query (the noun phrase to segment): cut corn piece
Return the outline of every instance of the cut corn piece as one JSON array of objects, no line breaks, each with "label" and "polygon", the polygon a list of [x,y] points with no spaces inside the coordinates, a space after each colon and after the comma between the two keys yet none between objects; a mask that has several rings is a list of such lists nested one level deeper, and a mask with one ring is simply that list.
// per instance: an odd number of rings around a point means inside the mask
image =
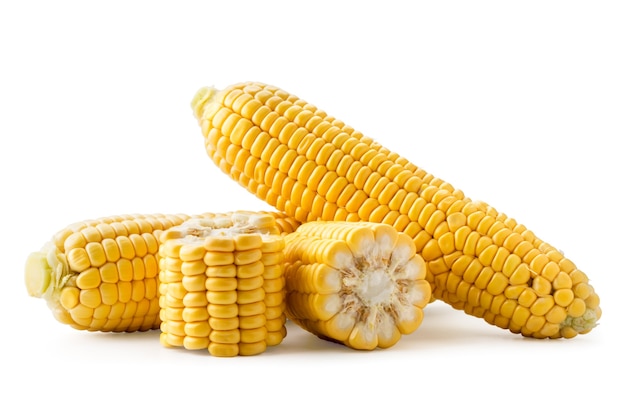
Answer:
[{"label": "cut corn piece", "polygon": [[369,350],[392,347],[404,335],[414,332],[422,322],[424,308],[429,302],[431,295],[430,284],[425,280],[426,268],[423,259],[416,253],[414,244],[408,235],[398,232],[387,224],[344,222],[328,222],[319,221],[302,224],[295,232],[285,235],[285,274],[287,293],[286,313],[288,318],[298,325],[324,339],[341,343],[353,349]]},{"label": "cut corn piece", "polygon": [[[311,104],[274,86],[253,82],[232,85],[220,91],[212,87],[200,88],[191,104],[203,134],[208,155],[220,169],[255,195],[300,223],[315,221],[369,221],[389,224],[413,238],[416,249],[426,262],[428,269],[427,279],[432,287],[433,298],[442,300],[454,307],[489,323],[529,337],[544,338],[572,337],[592,330],[601,316],[598,297],[585,275],[556,248],[543,241],[522,225],[485,203],[472,200],[450,184],[436,177]],[[539,300],[539,304],[520,304],[513,315],[493,300],[516,294],[511,288],[526,287],[539,298],[552,297],[553,301]],[[552,317],[549,322],[541,315],[545,311]],[[576,291],[578,282],[588,285]],[[514,296],[507,299],[514,303],[518,301]],[[336,322],[343,325],[348,317]],[[549,311],[546,304],[553,304]]]},{"label": "cut corn piece", "polygon": [[142,331],[159,328],[158,261],[159,233],[180,224],[191,217],[183,214],[174,215],[154,214],[150,215],[120,215],[75,223],[56,233],[40,251],[31,253],[27,259],[25,269],[25,283],[29,295],[45,299],[55,318],[61,322],[80,330],[124,332]]},{"label": "cut corn piece", "polygon": [[[165,346],[181,346],[189,350],[204,349],[214,356],[220,357],[261,354],[269,346],[279,345],[286,335],[284,308],[284,281],[281,270],[272,269],[273,265],[282,266],[284,245],[283,232],[286,227],[277,225],[275,215],[259,212],[237,211],[200,218],[193,218],[160,234],[160,265],[163,277],[159,289],[162,307],[161,312],[161,343]],[[274,274],[266,280],[266,269]],[[278,257],[263,259],[267,254]],[[179,301],[167,302],[172,298]],[[283,279],[279,285],[277,279]]]},{"label": "cut corn piece", "polygon": [[[190,219],[211,219],[215,213],[204,213],[199,215],[175,214],[126,214],[87,220],[71,224],[60,230],[38,251],[32,253],[26,258],[24,278],[27,291],[30,296],[45,299],[56,320],[80,330],[115,332],[128,332],[158,329],[161,323],[160,317],[159,288],[160,276],[178,276],[182,272],[171,270],[163,274],[159,268],[160,234]],[[298,226],[298,222],[282,213],[274,212],[262,212],[258,219],[271,221],[279,232],[291,232]],[[177,261],[169,259],[174,269]],[[254,225],[269,225],[260,221]],[[197,269],[189,265],[182,269]],[[234,214],[233,219],[240,219]]]}]

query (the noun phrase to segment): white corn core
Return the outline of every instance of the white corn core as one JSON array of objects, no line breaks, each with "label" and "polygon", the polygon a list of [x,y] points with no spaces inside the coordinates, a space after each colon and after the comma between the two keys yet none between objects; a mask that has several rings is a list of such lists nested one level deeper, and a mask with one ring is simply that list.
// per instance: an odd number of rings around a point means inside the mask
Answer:
[{"label": "white corn core", "polygon": [[422,303],[425,295],[420,289],[417,279],[422,271],[417,258],[402,246],[395,248],[388,247],[392,252],[381,252],[381,248],[377,247],[372,248],[366,255],[353,257],[349,266],[341,270],[343,287],[342,294],[344,311],[356,311],[357,320],[363,322],[356,326],[374,332],[382,330],[389,331],[389,325],[402,323],[416,318],[414,305]]},{"label": "white corn core", "polygon": [[395,289],[395,285],[389,274],[382,270],[373,270],[375,271],[366,272],[361,278],[361,285],[356,288],[356,294],[367,307],[375,307],[381,304],[388,304],[389,301]]}]

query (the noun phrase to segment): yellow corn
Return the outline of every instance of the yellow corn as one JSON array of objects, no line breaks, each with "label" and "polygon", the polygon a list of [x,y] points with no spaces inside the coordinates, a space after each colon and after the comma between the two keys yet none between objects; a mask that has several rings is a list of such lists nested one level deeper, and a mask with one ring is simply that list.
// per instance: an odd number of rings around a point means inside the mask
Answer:
[{"label": "yellow corn", "polygon": [[[163,231],[179,225],[193,217],[214,217],[213,212],[194,216],[183,214],[119,215],[74,223],[57,232],[40,250],[29,255],[25,265],[25,284],[29,296],[45,299],[55,318],[59,321],[80,330],[124,332],[141,331],[160,328],[159,285],[159,236]],[[274,212],[264,212],[272,219],[281,232],[292,232],[300,223],[280,213]]]},{"label": "yellow corn", "polygon": [[127,332],[155,329],[159,327],[158,283],[158,237],[160,232],[185,221],[189,215],[120,215],[75,223],[57,232],[41,250],[30,254],[27,259],[25,271],[25,283],[29,294],[46,300],[56,319],[79,330]]},{"label": "yellow corn", "polygon": [[410,237],[386,224],[317,221],[303,224],[296,231],[285,236],[285,267],[287,315],[294,323],[324,339],[341,343],[351,348],[365,350],[391,347],[404,335],[414,332],[422,322],[424,307],[429,303],[431,294],[430,284],[425,280],[426,268],[424,261],[415,251],[415,246]]},{"label": "yellow corn", "polygon": [[431,284],[434,297],[489,323],[522,335],[539,338],[573,337],[591,330],[601,315],[598,296],[583,273],[557,249],[537,237],[529,229],[485,203],[472,201],[459,190],[432,175],[312,105],[276,87],[260,83],[239,83],[220,90],[210,87],[201,88],[192,101],[193,110],[204,136],[207,153],[219,168],[254,194],[299,222],[316,221],[368,221],[388,224],[410,236],[428,267],[427,279]]},{"label": "yellow corn", "polygon": [[214,356],[256,355],[265,351],[267,347],[281,343],[286,334],[284,308],[285,285],[283,262],[284,237],[280,234],[285,229],[277,225],[273,215],[249,212],[234,212],[189,220],[160,234],[160,269],[161,343],[168,347],[183,347],[190,350],[204,349]]}]

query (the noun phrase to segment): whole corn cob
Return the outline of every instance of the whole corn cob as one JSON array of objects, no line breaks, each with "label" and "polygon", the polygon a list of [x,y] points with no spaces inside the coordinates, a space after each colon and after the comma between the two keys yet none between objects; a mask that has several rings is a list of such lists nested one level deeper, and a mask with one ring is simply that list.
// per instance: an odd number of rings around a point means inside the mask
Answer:
[{"label": "whole corn cob", "polygon": [[284,240],[280,229],[271,215],[248,212],[234,212],[191,220],[161,233],[160,266],[161,344],[169,347],[176,346],[188,349],[206,349],[214,356],[256,355],[265,351],[266,347],[281,343],[286,334],[286,328],[283,254]]},{"label": "whole corn cob", "polygon": [[[179,225],[193,217],[212,217],[213,212],[193,216],[184,214],[118,215],[74,223],[58,231],[40,250],[29,255],[25,265],[25,283],[28,295],[46,300],[55,318],[59,321],[80,330],[124,332],[142,331],[160,328],[159,285],[159,235],[163,231]],[[282,232],[292,232],[300,223],[280,213],[264,212],[274,218],[276,224]]]},{"label": "whole corn cob", "polygon": [[158,279],[158,237],[161,231],[182,223],[191,217],[184,215],[120,215],[75,223],[57,232],[41,250],[30,254],[26,262],[25,282],[29,295],[45,299],[57,320],[80,330],[125,332],[142,331],[159,328]]},{"label": "whole corn cob", "polygon": [[220,91],[211,87],[202,87],[192,99],[192,108],[202,130],[208,155],[220,169],[258,197],[300,222],[319,221],[364,221],[386,223],[409,235],[428,266],[427,280],[431,283],[433,296],[468,314],[482,318],[489,323],[529,337],[544,338],[569,338],[591,331],[601,316],[598,297],[585,274],[558,250],[540,239],[526,227],[485,203],[473,201],[448,183],[432,175],[312,105],[274,86],[251,82],[232,85]]},{"label": "whole corn cob", "polygon": [[303,328],[325,339],[338,342],[355,349],[369,350],[392,347],[403,335],[411,333],[419,327],[423,318],[423,308],[429,303],[431,295],[430,284],[425,280],[426,268],[424,261],[415,251],[415,246],[411,238],[386,224],[317,221],[303,224],[296,231],[285,236],[285,274],[287,294],[286,312],[289,319]]}]

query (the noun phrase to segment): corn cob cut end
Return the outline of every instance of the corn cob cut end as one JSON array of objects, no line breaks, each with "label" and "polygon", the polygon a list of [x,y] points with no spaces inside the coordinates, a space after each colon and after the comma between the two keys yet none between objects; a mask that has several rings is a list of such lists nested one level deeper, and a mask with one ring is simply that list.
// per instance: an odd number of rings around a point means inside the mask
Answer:
[{"label": "corn cob cut end", "polygon": [[328,222],[311,222],[302,225],[296,231],[285,238],[286,245],[287,315],[295,323],[323,339],[341,343],[353,349],[370,350],[377,348],[388,348],[396,344],[402,336],[414,332],[423,320],[423,308],[430,302],[431,292],[429,283],[425,280],[426,272],[425,262],[415,251],[414,242],[406,235],[385,224]]}]

